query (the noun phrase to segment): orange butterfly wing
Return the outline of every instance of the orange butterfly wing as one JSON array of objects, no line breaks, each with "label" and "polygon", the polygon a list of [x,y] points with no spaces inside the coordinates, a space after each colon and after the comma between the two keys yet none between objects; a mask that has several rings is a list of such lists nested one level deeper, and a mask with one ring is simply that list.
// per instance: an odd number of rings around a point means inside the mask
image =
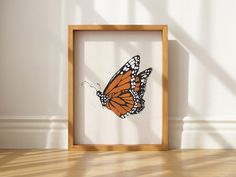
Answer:
[{"label": "orange butterfly wing", "polygon": [[134,108],[135,104],[135,98],[131,91],[127,91],[125,92],[120,92],[116,97],[112,97],[107,105],[108,109],[112,110],[115,114],[122,118],[123,118],[127,115],[131,113]]},{"label": "orange butterfly wing", "polygon": [[112,77],[104,90],[103,94],[110,94],[108,95],[114,94],[123,90],[133,89],[135,86],[135,76],[136,76],[139,69],[140,58],[138,54],[137,56],[132,57],[125,65],[121,67],[119,71],[117,71],[113,77]]},{"label": "orange butterfly wing", "polygon": [[138,55],[133,57],[122,67],[120,69],[110,80],[108,84],[104,90],[103,94],[105,94],[109,95],[110,100],[107,104],[106,107],[111,110],[117,115],[120,117],[122,117],[128,114],[133,110],[136,103],[135,102],[136,100],[135,95],[132,90],[135,88],[135,78],[139,69],[140,58]]},{"label": "orange butterfly wing", "polygon": [[135,79],[135,86],[134,91],[138,93],[139,97],[142,98],[145,92],[146,87],[147,79],[151,73],[152,72],[152,68],[149,68],[145,70],[138,74]]},{"label": "orange butterfly wing", "polygon": [[134,90],[138,95],[139,99],[138,100],[137,108],[134,114],[136,114],[142,111],[145,107],[145,100],[143,98],[145,91],[146,87],[147,79],[151,73],[152,72],[152,68],[149,68],[145,70],[138,74],[135,79],[135,84],[136,82]]}]

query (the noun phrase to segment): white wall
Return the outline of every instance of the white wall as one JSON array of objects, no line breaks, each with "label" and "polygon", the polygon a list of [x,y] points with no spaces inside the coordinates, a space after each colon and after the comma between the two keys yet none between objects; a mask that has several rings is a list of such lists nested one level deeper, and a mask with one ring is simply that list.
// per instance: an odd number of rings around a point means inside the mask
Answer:
[{"label": "white wall", "polygon": [[[107,0],[26,0],[0,0],[0,120],[0,147],[57,147],[66,148],[67,138],[66,120],[67,114],[67,24],[169,24],[169,90],[170,146],[181,148],[236,148],[235,138],[236,134],[236,56],[234,43],[236,39],[236,0],[210,0],[125,0],[113,1]],[[54,124],[60,124],[59,129],[49,125]],[[47,141],[48,137],[57,141]],[[42,119],[46,120],[41,127]]]}]

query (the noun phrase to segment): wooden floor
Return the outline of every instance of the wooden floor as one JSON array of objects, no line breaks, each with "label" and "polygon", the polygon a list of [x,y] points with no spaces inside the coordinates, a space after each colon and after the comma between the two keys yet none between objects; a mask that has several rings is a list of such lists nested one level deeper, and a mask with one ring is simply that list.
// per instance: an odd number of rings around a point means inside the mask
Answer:
[{"label": "wooden floor", "polygon": [[88,152],[84,153],[63,151],[61,150],[35,150],[31,151],[27,150],[0,150],[0,177],[88,177],[86,176],[93,177],[236,177],[236,151],[230,150],[174,150],[162,152]]}]

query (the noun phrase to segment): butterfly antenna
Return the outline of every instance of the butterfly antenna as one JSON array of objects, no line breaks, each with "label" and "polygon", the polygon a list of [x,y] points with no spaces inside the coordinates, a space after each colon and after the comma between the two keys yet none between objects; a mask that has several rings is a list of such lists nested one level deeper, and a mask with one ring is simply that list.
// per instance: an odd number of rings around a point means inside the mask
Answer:
[{"label": "butterfly antenna", "polygon": [[96,87],[92,85],[88,82],[87,81],[83,81],[81,84],[82,87],[84,84],[85,83],[87,83],[90,87],[96,89],[94,90],[98,91]]}]

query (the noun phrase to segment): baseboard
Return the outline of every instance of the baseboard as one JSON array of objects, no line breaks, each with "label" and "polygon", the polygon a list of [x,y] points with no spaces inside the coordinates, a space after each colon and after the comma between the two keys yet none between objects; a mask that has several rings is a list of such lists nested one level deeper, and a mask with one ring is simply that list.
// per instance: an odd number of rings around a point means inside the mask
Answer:
[{"label": "baseboard", "polygon": [[[28,149],[36,148],[40,149],[49,148],[67,149],[68,130],[67,129],[67,117],[55,115],[53,116],[0,116],[0,148],[30,148]],[[236,143],[235,139],[236,135],[236,118],[201,117],[175,117],[173,116],[169,118],[169,147],[172,149],[176,148],[179,149],[194,149],[198,148],[207,149],[236,149]]]},{"label": "baseboard", "polygon": [[236,118],[232,117],[209,117],[203,116],[205,117],[169,117],[169,140],[170,148],[185,149],[236,149],[236,140],[235,142],[236,134]]},{"label": "baseboard", "polygon": [[0,148],[25,148],[29,149],[36,148],[42,149],[46,148],[57,148],[66,149],[67,147],[67,117],[65,116],[60,116],[57,115],[53,116],[0,116]]}]

